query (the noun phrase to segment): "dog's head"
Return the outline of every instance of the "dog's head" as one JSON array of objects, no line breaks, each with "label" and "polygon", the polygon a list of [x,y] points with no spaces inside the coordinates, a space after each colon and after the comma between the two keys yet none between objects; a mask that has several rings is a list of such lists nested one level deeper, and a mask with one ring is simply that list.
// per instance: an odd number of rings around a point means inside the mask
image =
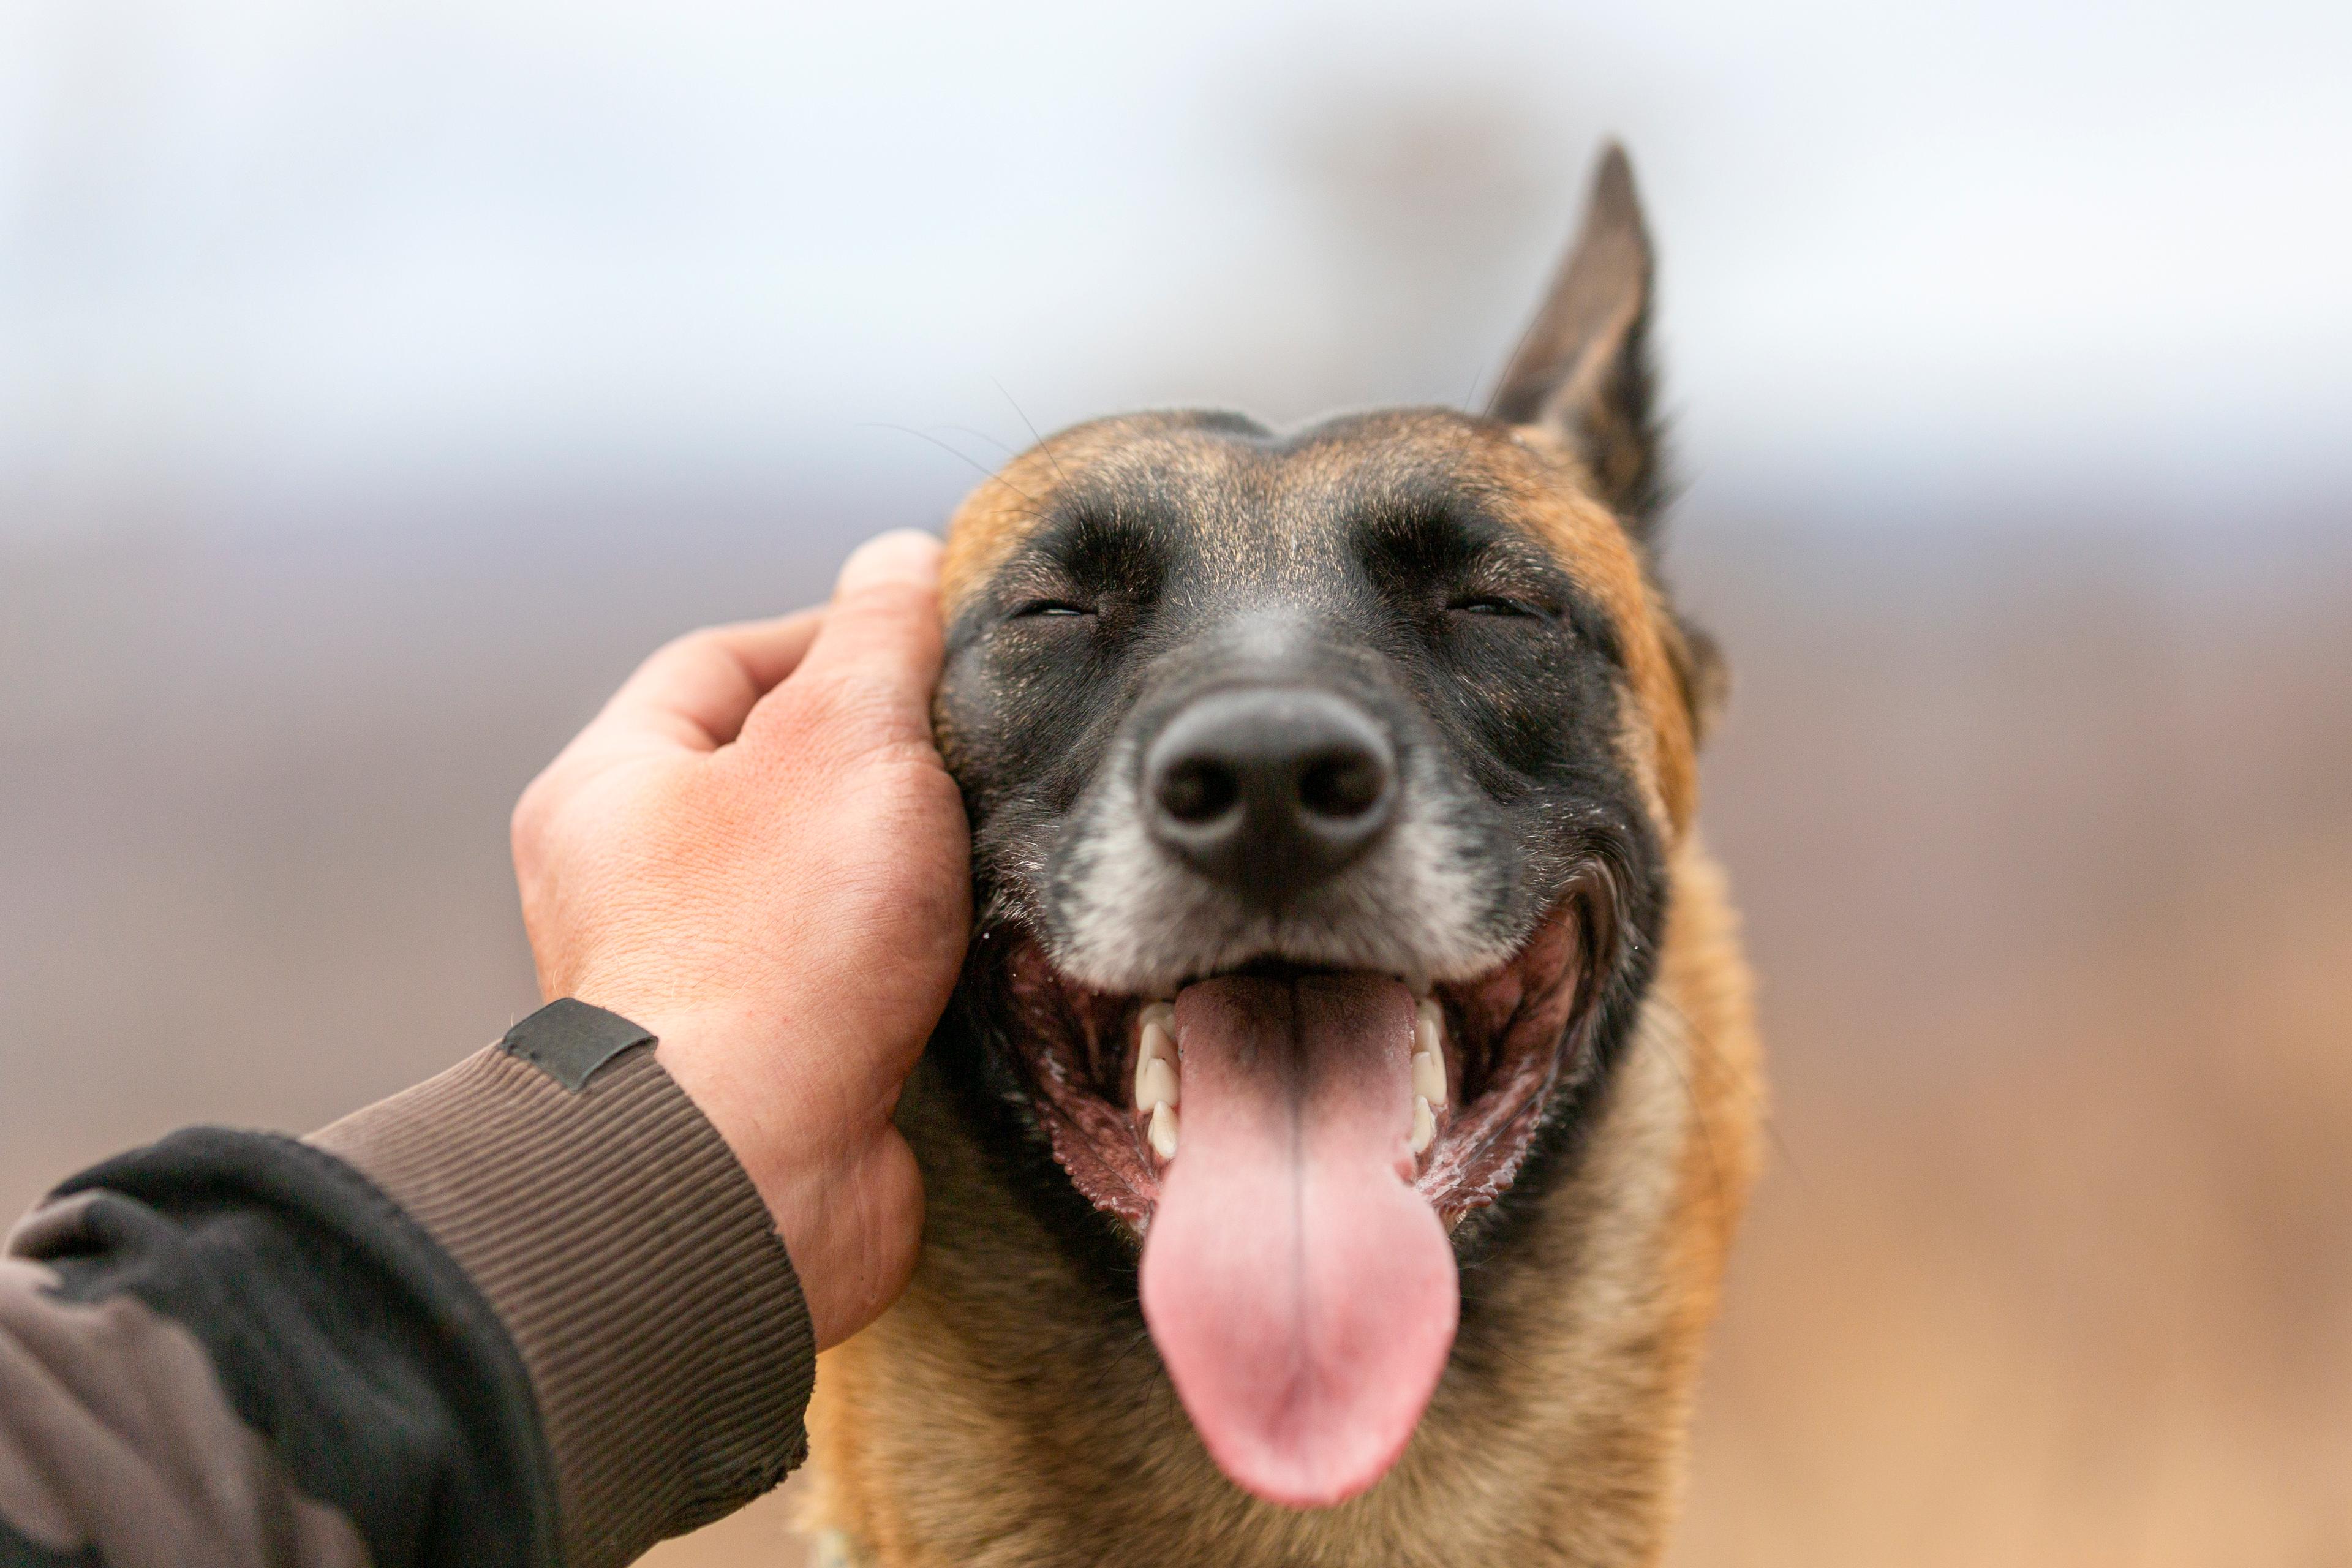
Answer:
[{"label": "dog's head", "polygon": [[1627,164],[1613,148],[1602,161],[1582,232],[1486,416],[1420,408],[1342,416],[1283,435],[1228,414],[1149,414],[1087,424],[1039,443],[964,504],[948,542],[949,659],[938,705],[941,743],[971,812],[981,918],[957,1011],[968,1085],[1002,1108],[1140,1258],[1140,1305],[1185,1405],[1217,1462],[1250,1490],[1288,1504],[1330,1503],[1371,1485],[1400,1453],[1444,1368],[1457,1323],[1456,1258],[1493,1242],[1515,1202],[1566,1157],[1601,1095],[1648,980],[1664,910],[1666,857],[1693,810],[1695,740],[1713,660],[1670,613],[1648,557],[1660,483],[1645,354],[1651,258]]}]

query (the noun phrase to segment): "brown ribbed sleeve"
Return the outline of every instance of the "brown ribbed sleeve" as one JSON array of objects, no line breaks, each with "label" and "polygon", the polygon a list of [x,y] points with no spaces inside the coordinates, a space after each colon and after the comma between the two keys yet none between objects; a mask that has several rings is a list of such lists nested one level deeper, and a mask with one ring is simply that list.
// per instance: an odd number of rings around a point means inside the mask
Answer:
[{"label": "brown ribbed sleeve", "polygon": [[602,1063],[577,1090],[506,1049],[492,1046],[436,1079],[332,1125],[308,1141],[357,1167],[408,1213],[458,1262],[499,1314],[529,1370],[559,1480],[565,1563],[576,1568],[625,1564],[661,1539],[718,1518],[772,1487],[806,1452],[803,1415],[814,1380],[814,1349],[807,1310],[782,1243],[751,1184],[716,1131],[641,1043]]}]

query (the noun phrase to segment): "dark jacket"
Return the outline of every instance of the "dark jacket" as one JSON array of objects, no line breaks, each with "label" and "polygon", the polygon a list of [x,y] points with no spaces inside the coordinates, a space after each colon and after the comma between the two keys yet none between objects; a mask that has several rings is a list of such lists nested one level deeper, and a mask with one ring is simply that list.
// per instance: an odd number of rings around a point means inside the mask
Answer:
[{"label": "dark jacket", "polygon": [[447,1073],[304,1139],[196,1128],[106,1163],[62,1184],[16,1226],[0,1260],[0,1563],[135,1568],[606,1568],[752,1500],[801,1460],[814,1358],[808,1315],[782,1243],[747,1176],[710,1125],[655,1060],[650,1036],[619,1017],[575,1002],[557,1002]]}]

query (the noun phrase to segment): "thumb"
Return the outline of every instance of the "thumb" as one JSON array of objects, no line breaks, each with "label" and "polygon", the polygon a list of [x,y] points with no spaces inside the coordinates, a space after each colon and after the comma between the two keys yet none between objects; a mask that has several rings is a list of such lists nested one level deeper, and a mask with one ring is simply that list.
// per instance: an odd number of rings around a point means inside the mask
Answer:
[{"label": "thumb", "polygon": [[943,639],[938,595],[941,546],[934,537],[910,529],[881,533],[856,548],[843,566],[824,626],[810,648],[799,674],[817,683],[842,679],[880,696],[883,721],[905,738],[929,736],[929,701],[940,670]]}]

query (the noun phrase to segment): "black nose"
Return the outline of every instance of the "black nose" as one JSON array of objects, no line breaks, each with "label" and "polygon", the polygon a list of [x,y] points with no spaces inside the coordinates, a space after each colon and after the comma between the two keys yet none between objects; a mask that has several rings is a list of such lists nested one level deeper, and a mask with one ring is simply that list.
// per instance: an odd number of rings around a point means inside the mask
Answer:
[{"label": "black nose", "polygon": [[1304,890],[1346,867],[1375,841],[1391,818],[1396,793],[1394,751],[1381,730],[1361,709],[1336,696],[1296,688],[1222,691],[1199,699],[1171,720],[1145,752],[1144,805],[1155,838],[1202,873],[1262,899],[1279,900]]}]

